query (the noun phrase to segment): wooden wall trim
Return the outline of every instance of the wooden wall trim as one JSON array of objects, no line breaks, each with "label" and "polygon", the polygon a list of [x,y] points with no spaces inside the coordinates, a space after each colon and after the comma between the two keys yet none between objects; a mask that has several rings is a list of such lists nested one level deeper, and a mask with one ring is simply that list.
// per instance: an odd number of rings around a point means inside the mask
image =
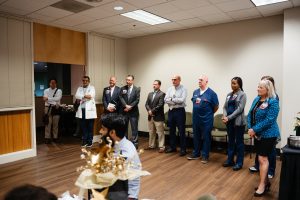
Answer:
[{"label": "wooden wall trim", "polygon": [[33,23],[33,31],[34,53],[34,61],[48,62],[59,63],[71,64],[86,65],[86,38],[85,33],[50,26],[36,23]]},{"label": "wooden wall trim", "polygon": [[31,149],[32,147],[31,121],[31,111],[30,110],[26,110],[22,111],[0,112],[0,131],[1,135],[0,146],[0,155],[24,150]]}]

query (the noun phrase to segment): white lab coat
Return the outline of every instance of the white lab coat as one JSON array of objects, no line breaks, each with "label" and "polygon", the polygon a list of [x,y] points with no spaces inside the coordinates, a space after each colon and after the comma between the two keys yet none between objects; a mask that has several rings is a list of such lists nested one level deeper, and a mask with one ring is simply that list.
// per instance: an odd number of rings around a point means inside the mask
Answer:
[{"label": "white lab coat", "polygon": [[[93,119],[97,118],[96,106],[95,99],[95,90],[94,86],[89,85],[87,88],[85,94],[82,86],[81,86],[77,89],[76,96],[75,94],[76,99],[84,100],[86,101],[85,106],[85,118],[88,119]],[[76,117],[78,118],[82,118],[82,110],[81,106],[82,102],[80,102],[80,104],[76,113]],[[85,95],[91,95],[92,98],[89,100],[84,98]]]}]

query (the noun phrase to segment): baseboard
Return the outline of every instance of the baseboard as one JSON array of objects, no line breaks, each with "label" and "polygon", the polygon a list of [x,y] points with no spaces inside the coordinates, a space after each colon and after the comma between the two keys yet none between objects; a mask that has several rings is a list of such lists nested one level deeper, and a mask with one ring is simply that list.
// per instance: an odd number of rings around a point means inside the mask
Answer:
[{"label": "baseboard", "polygon": [[34,157],[38,154],[37,153],[35,149],[27,149],[29,150],[25,150],[11,153],[0,155],[0,164],[3,164],[12,162],[27,158]]}]

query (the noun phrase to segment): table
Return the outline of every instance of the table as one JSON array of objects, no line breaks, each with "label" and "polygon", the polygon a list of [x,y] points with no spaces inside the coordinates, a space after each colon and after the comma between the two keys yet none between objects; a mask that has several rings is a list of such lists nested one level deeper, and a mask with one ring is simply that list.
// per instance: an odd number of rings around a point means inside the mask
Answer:
[{"label": "table", "polygon": [[282,162],[280,178],[279,193],[279,200],[300,200],[300,149],[296,149],[290,148],[286,145],[282,150],[283,151],[282,156]]}]

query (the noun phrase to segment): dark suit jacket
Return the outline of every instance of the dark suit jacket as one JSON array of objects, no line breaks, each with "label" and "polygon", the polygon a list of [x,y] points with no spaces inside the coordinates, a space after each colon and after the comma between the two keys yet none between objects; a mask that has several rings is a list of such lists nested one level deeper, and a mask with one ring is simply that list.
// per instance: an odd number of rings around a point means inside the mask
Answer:
[{"label": "dark suit jacket", "polygon": [[120,101],[119,96],[121,89],[117,86],[115,86],[115,88],[111,97],[110,92],[110,87],[105,87],[103,90],[103,94],[102,99],[105,113],[108,113],[107,108],[108,104],[111,103],[116,105],[116,111],[114,112],[119,112],[120,110],[121,104],[120,106]]},{"label": "dark suit jacket", "polygon": [[[123,114],[127,114],[130,116],[137,117],[139,116],[139,112],[138,105],[140,98],[140,87],[133,86],[129,99],[128,98],[128,86],[126,85],[121,88],[120,94],[119,96],[121,104],[121,111]],[[124,109],[126,105],[128,105],[132,106],[132,109],[128,112],[124,112]]]},{"label": "dark suit jacket", "polygon": [[[151,111],[154,116],[153,117],[154,122],[155,121],[164,121],[164,103],[165,93],[159,90],[152,101],[153,96],[154,92],[150,92],[148,95],[148,97],[145,106],[147,110],[148,111],[152,110]],[[151,120],[151,118],[148,114],[148,120]]]}]

